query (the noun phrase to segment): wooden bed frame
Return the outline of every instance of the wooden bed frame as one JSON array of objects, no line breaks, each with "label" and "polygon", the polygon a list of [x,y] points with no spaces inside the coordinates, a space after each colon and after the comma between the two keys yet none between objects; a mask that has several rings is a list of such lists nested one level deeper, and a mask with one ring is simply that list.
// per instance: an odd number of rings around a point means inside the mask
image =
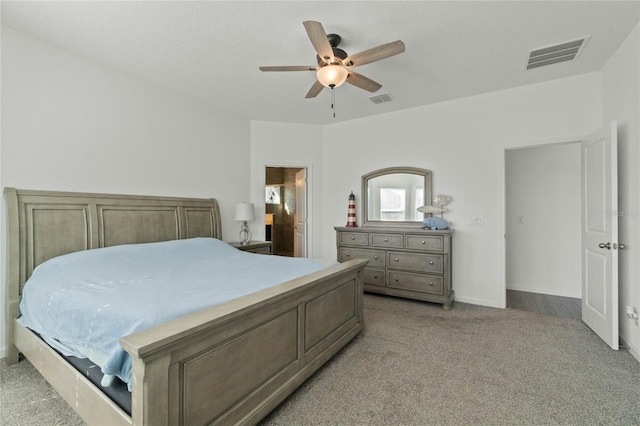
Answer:
[{"label": "wooden bed frame", "polygon": [[197,237],[222,237],[219,207],[215,199],[178,198],[21,190],[5,188],[7,212],[7,284],[8,364],[18,362],[19,351],[27,358],[88,424],[133,425],[226,424],[256,424],[364,328],[362,273],[366,260],[352,260],[244,297],[185,316],[122,338],[120,344],[130,355],[133,362],[131,416],[123,411],[84,376],[32,332],[16,322],[22,288],[36,266],[50,258],[71,252],[121,244],[150,242]]}]

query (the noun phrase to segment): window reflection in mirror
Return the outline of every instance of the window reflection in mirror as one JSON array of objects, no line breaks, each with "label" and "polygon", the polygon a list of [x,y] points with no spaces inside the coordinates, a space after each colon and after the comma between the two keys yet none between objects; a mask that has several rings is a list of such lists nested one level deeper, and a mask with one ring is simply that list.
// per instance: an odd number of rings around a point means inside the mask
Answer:
[{"label": "window reflection in mirror", "polygon": [[406,208],[406,190],[402,188],[388,188],[380,187],[380,219],[385,220],[398,221],[405,220]]}]

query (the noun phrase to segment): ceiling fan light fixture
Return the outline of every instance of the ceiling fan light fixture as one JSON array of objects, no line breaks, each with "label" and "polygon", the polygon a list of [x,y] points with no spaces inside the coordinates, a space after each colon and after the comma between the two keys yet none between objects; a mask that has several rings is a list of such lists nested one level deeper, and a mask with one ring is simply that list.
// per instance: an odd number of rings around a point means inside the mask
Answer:
[{"label": "ceiling fan light fixture", "polygon": [[320,67],[317,71],[317,79],[323,86],[333,88],[338,87],[343,84],[346,80],[348,75],[348,70],[344,66],[335,64],[331,64]]},{"label": "ceiling fan light fixture", "polygon": [[314,98],[326,87],[333,89],[340,86],[346,81],[351,85],[373,93],[379,90],[383,85],[352,70],[352,68],[385,59],[405,51],[405,44],[399,40],[362,51],[353,55],[349,55],[343,50],[338,47],[342,37],[335,34],[326,34],[320,22],[314,21],[304,21],[303,24],[316,53],[317,66],[262,66],[258,68],[262,71],[316,71],[316,79],[304,98]]}]

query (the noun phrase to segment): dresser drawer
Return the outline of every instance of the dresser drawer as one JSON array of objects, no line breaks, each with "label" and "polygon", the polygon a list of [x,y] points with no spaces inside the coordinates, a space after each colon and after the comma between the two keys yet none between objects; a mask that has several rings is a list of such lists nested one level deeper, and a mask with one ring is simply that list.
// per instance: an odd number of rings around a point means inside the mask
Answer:
[{"label": "dresser drawer", "polygon": [[443,256],[441,255],[416,253],[394,252],[388,252],[388,268],[408,270],[420,272],[443,273]]},{"label": "dresser drawer", "polygon": [[365,268],[363,275],[363,283],[365,284],[383,287],[385,286],[385,271],[381,269]]},{"label": "dresser drawer", "polygon": [[387,248],[403,248],[403,236],[396,234],[383,234],[371,233],[371,246]]},{"label": "dresser drawer", "polygon": [[339,244],[343,245],[347,245],[368,246],[369,244],[369,233],[349,232],[339,232],[339,240],[340,238]]},{"label": "dresser drawer", "polygon": [[260,247],[255,249],[247,250],[253,253],[270,255],[271,253],[271,248],[269,247]]},{"label": "dresser drawer", "polygon": [[444,293],[443,277],[435,275],[421,275],[417,274],[393,271],[388,271],[388,287],[399,289],[419,292],[433,294],[443,295]]},{"label": "dresser drawer", "polygon": [[433,236],[411,235],[406,235],[406,248],[408,249],[430,251],[437,251],[442,252],[444,249],[444,238],[441,236]]},{"label": "dresser drawer", "polygon": [[385,251],[342,247],[340,250],[340,256],[339,261],[342,262],[353,259],[368,259],[369,261],[368,267],[374,267],[385,268]]}]

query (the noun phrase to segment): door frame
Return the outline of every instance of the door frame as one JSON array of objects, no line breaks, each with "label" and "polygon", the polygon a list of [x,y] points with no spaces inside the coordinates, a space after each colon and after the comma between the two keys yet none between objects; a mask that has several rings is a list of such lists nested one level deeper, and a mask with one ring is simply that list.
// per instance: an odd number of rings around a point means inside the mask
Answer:
[{"label": "door frame", "polygon": [[313,191],[313,172],[311,163],[281,162],[263,162],[261,166],[260,186],[261,190],[261,205],[263,213],[265,206],[264,193],[264,189],[266,185],[266,174],[267,168],[293,168],[306,169],[307,177],[307,251],[306,249],[307,258],[313,258]]},{"label": "door frame", "polygon": [[534,140],[526,141],[521,144],[514,143],[508,146],[501,147],[501,152],[502,158],[501,165],[502,197],[502,203],[501,207],[502,211],[501,223],[502,227],[502,243],[500,246],[501,254],[500,252],[501,266],[500,272],[501,276],[501,287],[499,295],[497,307],[502,308],[506,308],[507,296],[507,278],[506,269],[507,265],[506,252],[507,213],[506,208],[507,204],[506,177],[506,173],[507,151],[516,149],[529,148],[535,148],[562,144],[579,143],[587,136],[583,135],[575,135],[577,136],[560,137],[541,140]]},{"label": "door frame", "polygon": [[[564,140],[560,142],[547,143],[534,145],[521,146],[510,148],[505,148],[504,168],[505,176],[504,182],[505,188],[505,206],[504,215],[505,219],[504,223],[505,229],[505,293],[506,295],[507,277],[507,269],[509,265],[507,261],[507,249],[507,234],[509,229],[507,219],[507,211],[508,199],[506,173],[508,161],[508,153],[521,150],[530,150],[535,149],[539,150],[550,149],[563,146],[574,145],[574,149],[581,150],[581,140],[569,141]],[[577,158],[576,162],[572,163],[574,167],[580,168],[580,158]],[[564,294],[555,294],[566,297],[575,297],[577,296],[566,293]],[[577,194],[581,197],[581,189],[579,183],[577,189]],[[552,153],[542,151],[546,157],[552,155]],[[579,222],[582,214],[578,213],[576,218]],[[578,276],[578,286],[581,281],[580,276]],[[579,250],[579,241],[578,243],[578,252]],[[513,216],[509,219],[513,220]]]}]

